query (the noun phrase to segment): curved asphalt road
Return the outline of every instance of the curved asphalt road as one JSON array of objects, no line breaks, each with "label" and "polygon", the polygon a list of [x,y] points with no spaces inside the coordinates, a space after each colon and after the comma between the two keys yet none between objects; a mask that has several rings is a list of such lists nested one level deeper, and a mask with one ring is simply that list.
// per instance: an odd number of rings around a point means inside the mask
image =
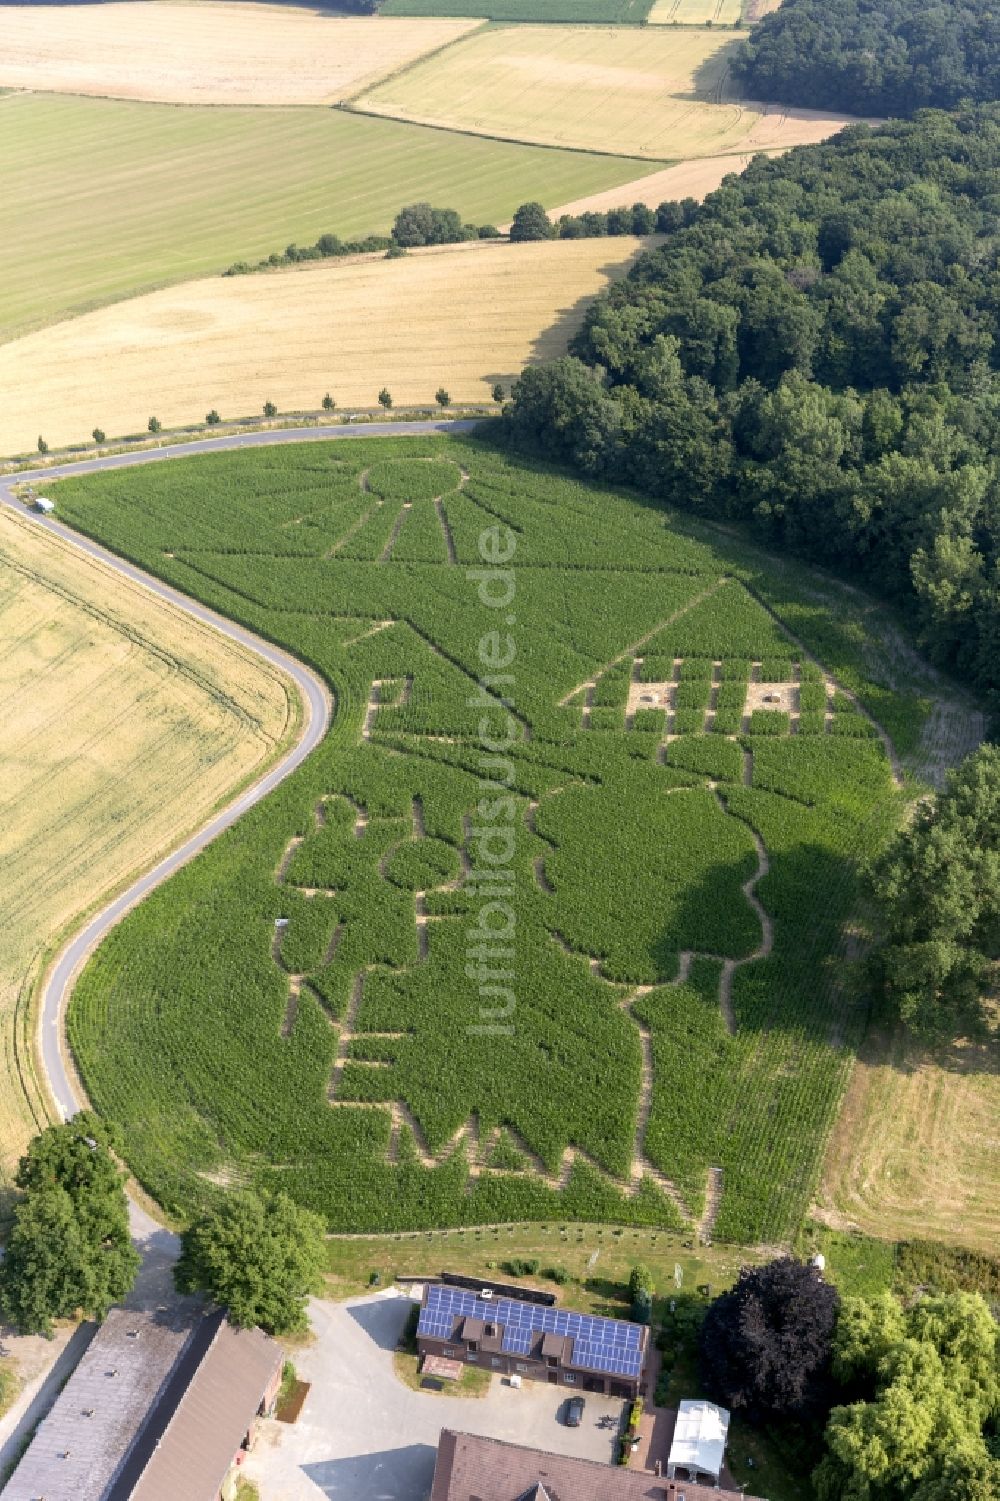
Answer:
[{"label": "curved asphalt road", "polygon": [[236,434],[155,449],[95,458],[0,477],[0,504],[30,515],[41,528],[56,534],[195,618],[207,623],[291,676],[303,698],[303,730],[300,740],[278,764],[201,829],[96,914],[61,950],[44,983],[39,1016],[39,1049],[50,1089],[62,1118],[70,1118],[81,1106],[63,1051],[63,1022],[69,994],[81,967],[109,930],[137,903],[271,791],[302,763],[327,732],[332,707],[329,692],[320,678],[294,658],[53,519],[31,510],[13,495],[13,486],[130,467],[204,453],[311,440],[425,435],[469,430],[478,424],[471,421],[417,421],[343,425]]}]

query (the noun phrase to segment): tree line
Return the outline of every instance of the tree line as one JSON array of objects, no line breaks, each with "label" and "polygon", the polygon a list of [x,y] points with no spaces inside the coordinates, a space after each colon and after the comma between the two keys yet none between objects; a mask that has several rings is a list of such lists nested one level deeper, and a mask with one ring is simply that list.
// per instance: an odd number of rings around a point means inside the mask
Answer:
[{"label": "tree line", "polygon": [[[99,1321],[132,1290],[141,1262],[131,1238],[124,1176],[118,1165],[121,1143],[113,1127],[89,1110],[62,1124],[48,1127],[33,1139],[19,1163],[14,1182],[20,1192],[0,1269],[0,1319],[22,1333],[52,1336],[55,1322],[82,1316]],[[240,1327],[258,1326],[275,1335],[305,1330],[307,1297],[319,1286],[325,1262],[325,1223],[284,1194],[259,1196],[250,1190],[217,1195],[181,1234],[181,1254],[174,1271],[179,1292],[203,1294]]]},{"label": "tree line", "polygon": [[[490,224],[477,225],[463,221],[458,211],[421,202],[400,209],[389,235],[374,235],[347,241],[332,233],[323,233],[312,245],[301,247],[294,243],[254,263],[243,261],[233,262],[222,275],[235,276],[300,263],[382,251],[391,259],[413,248],[504,238],[497,226]],[[656,211],[641,203],[605,211],[586,211],[576,215],[565,214],[554,222],[539,202],[526,202],[516,210],[508,235],[512,243],[560,238],[569,239],[666,233],[691,219],[698,204],[692,198],[680,202],[664,202]]]},{"label": "tree line", "polygon": [[570,356],[523,372],[504,415],[506,436],[514,445],[570,463],[592,475],[630,482],[665,502],[706,515],[745,522],[766,542],[859,577],[906,612],[928,654],[996,701],[1000,680],[1000,302],[996,288],[996,238],[1000,223],[1000,108],[983,106],[948,115],[934,111],[877,131],[858,124],[824,145],[799,149],[779,160],[755,159],[744,174],[727,182],[592,306]]},{"label": "tree line", "polygon": [[1000,22],[989,0],[954,0],[947,5],[929,5],[919,0],[785,0],[781,7],[764,18],[734,54],[732,65],[734,83],[746,96],[808,107],[823,107],[857,114],[906,116],[923,107],[953,108],[963,101],[989,102],[1000,98]]}]

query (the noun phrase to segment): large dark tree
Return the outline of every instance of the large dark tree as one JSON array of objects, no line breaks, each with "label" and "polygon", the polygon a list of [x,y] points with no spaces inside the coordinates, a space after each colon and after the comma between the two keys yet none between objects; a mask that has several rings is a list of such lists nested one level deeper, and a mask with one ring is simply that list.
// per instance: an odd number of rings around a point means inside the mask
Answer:
[{"label": "large dark tree", "polygon": [[701,1329],[700,1350],[703,1381],[712,1397],[726,1407],[746,1414],[752,1421],[803,1417],[821,1408],[827,1393],[827,1380],[839,1297],[815,1267],[786,1256],[759,1267],[743,1268],[735,1287],[711,1304]]},{"label": "large dark tree", "polygon": [[25,1332],[50,1333],[53,1320],[81,1312],[98,1319],[132,1287],[140,1260],[131,1240],[123,1178],[112,1155],[115,1140],[106,1125],[90,1112],[82,1112],[65,1124],[49,1128],[34,1139],[19,1165],[14,1182],[25,1192],[15,1208],[14,1223],[0,1270],[0,1306],[7,1318]]}]

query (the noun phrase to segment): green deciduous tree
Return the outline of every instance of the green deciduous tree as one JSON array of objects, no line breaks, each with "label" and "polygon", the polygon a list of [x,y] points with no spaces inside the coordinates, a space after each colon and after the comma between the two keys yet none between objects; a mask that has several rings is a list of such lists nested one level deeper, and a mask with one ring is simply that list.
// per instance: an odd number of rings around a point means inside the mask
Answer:
[{"label": "green deciduous tree", "polygon": [[622,416],[620,407],[607,393],[598,375],[573,357],[565,357],[546,366],[528,366],[514,386],[512,407],[505,414],[507,429],[515,442],[543,450],[576,463],[590,473],[597,473],[606,468],[621,432]]},{"label": "green deciduous tree", "polygon": [[991,962],[1000,957],[1000,748],[985,745],[950,774],[944,791],[919,805],[910,824],[898,833],[872,871],[872,884],[882,912],[888,940],[880,956],[882,976],[888,992],[904,1021],[917,1033],[931,1037],[955,1034],[976,1023],[985,976]]},{"label": "green deciduous tree", "polygon": [[632,1318],[636,1321],[648,1324],[652,1319],[654,1284],[652,1274],[645,1264],[635,1264],[630,1273],[628,1287]]},{"label": "green deciduous tree", "polygon": [[265,418],[274,418],[277,414],[277,405],[270,401],[266,401],[263,406],[263,414]]},{"label": "green deciduous tree", "polygon": [[321,404],[324,411],[331,411],[335,409],[336,403],[332,395],[328,392],[324,396]]},{"label": "green deciduous tree", "polygon": [[297,1205],[285,1193],[263,1198],[249,1192],[228,1194],[183,1233],[181,1256],[175,1274],[179,1290],[186,1292],[200,1291],[227,1310],[231,1321],[242,1327],[258,1326],[273,1335],[303,1330],[306,1324],[305,1308],[307,1296],[316,1288],[324,1263],[324,1224],[319,1217]]},{"label": "green deciduous tree", "polygon": [[92,437],[95,444],[100,445],[104,443],[106,438],[105,431],[98,427],[96,427],[92,432]]},{"label": "green deciduous tree", "polygon": [[162,425],[159,419],[155,416],[151,416],[148,421],[147,426],[147,430],[152,434],[156,434],[161,431]]},{"label": "green deciduous tree", "polygon": [[450,393],[443,387],[439,387],[435,395],[435,400],[442,409],[448,407],[451,403]]},{"label": "green deciduous tree", "polygon": [[982,1501],[991,1493],[975,1489],[982,1482],[994,1488],[997,1476],[982,1430],[1000,1409],[1000,1368],[998,1364],[998,1329],[984,1300],[977,1295],[957,1293],[921,1299],[909,1312],[885,1297],[875,1307],[866,1307],[858,1300],[846,1299],[834,1346],[834,1370],[838,1377],[869,1383],[869,1398],[833,1408],[826,1429],[827,1453],[813,1477],[818,1501],[936,1501],[965,1494]]},{"label": "green deciduous tree", "polygon": [[392,409],[393,404],[393,399],[391,394],[387,388],[383,387],[380,391],[378,397],[379,404],[386,410]]},{"label": "green deciduous tree", "polygon": [[0,1271],[0,1304],[11,1321],[26,1332],[51,1333],[52,1319],[72,1317],[77,1311],[102,1319],[111,1305],[129,1291],[138,1269],[139,1257],[130,1239],[127,1204],[122,1177],[112,1156],[114,1139],[104,1124],[90,1112],[83,1112],[64,1125],[49,1128],[34,1139],[18,1167],[15,1182],[25,1195],[16,1206],[14,1224]]},{"label": "green deciduous tree", "polygon": [[510,238],[512,242],[520,242],[552,238],[556,231],[542,204],[532,201],[521,205],[516,211],[510,228]]},{"label": "green deciduous tree", "polygon": [[465,226],[456,210],[436,208],[426,201],[403,207],[397,216],[392,229],[392,238],[395,244],[405,248],[412,248],[426,245],[457,243],[466,239],[480,237],[477,226]]}]

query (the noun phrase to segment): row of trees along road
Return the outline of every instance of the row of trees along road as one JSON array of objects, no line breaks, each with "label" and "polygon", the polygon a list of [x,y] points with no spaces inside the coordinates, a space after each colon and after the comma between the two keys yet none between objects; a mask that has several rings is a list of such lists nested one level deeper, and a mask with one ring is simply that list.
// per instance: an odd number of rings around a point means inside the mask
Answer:
[{"label": "row of trees along road", "polygon": [[[67,1123],[46,1129],[33,1140],[17,1169],[15,1184],[21,1191],[0,1269],[0,1318],[24,1333],[51,1335],[54,1321],[82,1316],[99,1320],[131,1291],[141,1262],[130,1235],[124,1177],[115,1159],[119,1144],[114,1130],[92,1112],[81,1112]],[[282,1194],[262,1198],[250,1192],[222,1194],[182,1235],[182,1253],[175,1272],[179,1291],[202,1294],[227,1310],[234,1323],[279,1335],[305,1329],[307,1297],[317,1288],[325,1261],[323,1220]]]}]

